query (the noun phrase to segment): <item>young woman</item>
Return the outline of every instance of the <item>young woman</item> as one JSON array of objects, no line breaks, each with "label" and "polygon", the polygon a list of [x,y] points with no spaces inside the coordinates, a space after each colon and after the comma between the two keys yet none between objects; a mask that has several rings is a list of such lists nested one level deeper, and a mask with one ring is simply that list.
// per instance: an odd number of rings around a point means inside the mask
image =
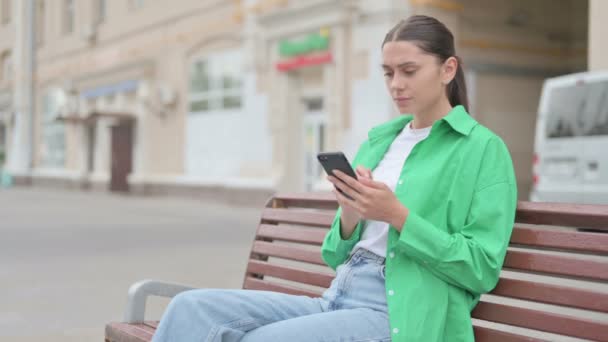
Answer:
[{"label": "young woman", "polygon": [[353,199],[333,190],[340,206],[322,247],[322,257],[336,272],[336,277],[320,299],[253,290],[196,290],[184,292],[173,299],[159,325],[154,341],[419,341],[474,341],[470,313],[483,293],[490,291],[497,283],[514,222],[517,197],[516,182],[509,152],[501,139],[468,115],[463,71],[454,49],[453,35],[442,23],[428,16],[413,16],[395,26],[386,36],[382,45],[383,65],[387,87],[402,115],[372,129],[353,160],[358,180],[339,172],[328,179]]}]

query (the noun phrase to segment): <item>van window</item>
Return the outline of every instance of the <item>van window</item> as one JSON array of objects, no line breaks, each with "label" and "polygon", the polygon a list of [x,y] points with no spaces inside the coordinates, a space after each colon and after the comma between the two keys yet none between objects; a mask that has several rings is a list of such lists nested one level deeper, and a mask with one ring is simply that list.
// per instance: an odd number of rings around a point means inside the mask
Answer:
[{"label": "van window", "polygon": [[587,136],[608,135],[608,79],[607,81],[597,82],[589,84],[587,115],[585,118],[584,133]]},{"label": "van window", "polygon": [[551,90],[550,96],[546,130],[547,138],[562,138],[582,136],[589,136],[608,135],[608,80],[589,83],[579,83],[575,85],[562,86]]}]

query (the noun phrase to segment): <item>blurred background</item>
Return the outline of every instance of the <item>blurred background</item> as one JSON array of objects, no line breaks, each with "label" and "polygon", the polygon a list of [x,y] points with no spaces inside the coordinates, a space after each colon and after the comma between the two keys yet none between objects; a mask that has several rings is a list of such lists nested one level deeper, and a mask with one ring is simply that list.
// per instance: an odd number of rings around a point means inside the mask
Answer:
[{"label": "blurred background", "polygon": [[328,188],[315,157],[317,151],[342,150],[351,158],[371,127],[398,115],[382,83],[380,44],[385,34],[397,21],[412,14],[431,14],[446,23],[455,35],[458,54],[463,57],[473,117],[502,136],[509,146],[516,167],[520,199],[528,199],[534,184],[534,143],[543,81],[549,77],[608,68],[608,48],[602,39],[608,32],[608,25],[603,19],[608,12],[608,4],[600,0],[512,0],[290,1],[284,0],[226,1],[96,0],[0,0],[0,146],[5,173],[11,174],[11,183],[105,191],[128,191],[135,194],[176,194],[261,204],[274,190],[303,191]]},{"label": "blurred background", "polygon": [[[388,29],[411,14],[428,14],[442,20],[455,34],[458,55],[463,59],[472,117],[500,135],[508,145],[515,165],[520,199],[608,204],[608,44],[608,1],[597,0],[185,0],[0,0],[0,230],[7,238],[0,242],[0,287],[8,303],[0,308],[1,341],[100,340],[105,322],[120,319],[128,284],[145,277],[158,277],[198,285],[239,287],[260,207],[274,191],[313,191],[330,189],[316,160],[316,152],[341,150],[351,159],[370,128],[399,114],[385,88],[381,66],[381,43]],[[217,268],[208,259],[212,256],[233,257],[232,272]],[[225,226],[243,233],[236,240],[226,237]]]}]

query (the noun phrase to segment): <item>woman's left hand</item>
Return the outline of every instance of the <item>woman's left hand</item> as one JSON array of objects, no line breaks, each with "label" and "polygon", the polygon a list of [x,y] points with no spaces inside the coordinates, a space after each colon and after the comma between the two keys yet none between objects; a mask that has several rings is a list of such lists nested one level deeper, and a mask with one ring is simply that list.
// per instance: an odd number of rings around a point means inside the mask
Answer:
[{"label": "woman's left hand", "polygon": [[350,199],[336,191],[336,196],[341,196],[360,214],[363,219],[387,222],[400,231],[407,217],[409,211],[397,198],[393,192],[386,184],[362,177],[358,179],[353,178],[338,170],[333,170],[336,177],[328,176],[328,180],[351,197],[354,199]]}]

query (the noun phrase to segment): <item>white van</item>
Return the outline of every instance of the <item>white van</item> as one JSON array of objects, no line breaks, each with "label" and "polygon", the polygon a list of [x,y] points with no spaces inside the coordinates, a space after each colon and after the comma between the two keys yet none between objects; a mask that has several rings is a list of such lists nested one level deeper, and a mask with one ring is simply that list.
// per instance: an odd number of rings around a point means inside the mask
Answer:
[{"label": "white van", "polygon": [[601,204],[608,204],[608,71],[572,74],[548,79],[544,82],[539,108],[536,128],[534,161],[533,165],[534,179],[530,197],[531,201]]}]

